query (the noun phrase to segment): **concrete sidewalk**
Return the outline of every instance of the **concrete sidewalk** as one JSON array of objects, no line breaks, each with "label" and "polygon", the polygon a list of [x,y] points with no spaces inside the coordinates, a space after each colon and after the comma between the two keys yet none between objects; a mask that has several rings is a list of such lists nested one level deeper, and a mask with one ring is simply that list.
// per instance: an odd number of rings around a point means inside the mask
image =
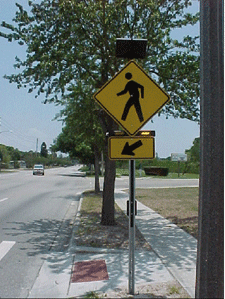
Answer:
[{"label": "concrete sidewalk", "polygon": [[[193,299],[195,295],[196,260],[197,256],[197,240],[180,228],[151,209],[139,202],[138,201],[137,206],[138,212],[136,218],[136,225],[146,240],[151,246],[166,268],[184,288]],[[126,200],[128,200],[128,196],[121,191],[116,193],[116,202],[121,209],[126,213]]]},{"label": "concrete sidewalk", "polygon": [[[106,294],[111,298],[110,294],[115,294],[115,298],[119,297],[124,293],[126,295],[128,287],[128,278],[129,256],[128,250],[111,250],[91,249],[85,247],[76,253],[75,260],[78,261],[89,261],[91,260],[104,261],[106,265],[109,279],[84,282],[71,283],[68,295],[70,297],[79,297],[83,295],[87,292],[95,291],[101,294]],[[135,256],[136,263],[135,280],[135,284],[141,286],[148,284],[169,282],[173,285],[174,279],[166,268],[157,256],[153,251],[136,251]]]},{"label": "concrete sidewalk", "polygon": [[[30,298],[46,298],[53,297],[57,298],[78,297],[84,296],[88,292],[95,291],[116,298],[120,297],[121,291],[128,290],[128,275],[129,255],[128,250],[108,249],[84,247],[77,246],[72,241],[68,252],[52,252],[47,256],[33,287],[29,295]],[[135,253],[135,290],[140,289],[148,284],[167,283],[173,285],[174,282],[178,281],[192,298],[195,293],[195,276],[197,240],[149,208],[138,202],[138,214],[136,217],[136,224],[138,228],[152,248],[152,251],[143,251],[137,250]],[[115,195],[115,201],[126,215],[126,202],[128,199],[128,194],[122,191],[116,190]],[[83,282],[81,277],[80,281],[73,282],[73,272],[75,263],[84,265]],[[98,274],[93,272],[87,263],[91,261],[100,262],[105,265]],[[76,232],[76,228],[79,221],[79,213],[74,225],[74,235]],[[105,278],[100,278],[103,272]]]}]

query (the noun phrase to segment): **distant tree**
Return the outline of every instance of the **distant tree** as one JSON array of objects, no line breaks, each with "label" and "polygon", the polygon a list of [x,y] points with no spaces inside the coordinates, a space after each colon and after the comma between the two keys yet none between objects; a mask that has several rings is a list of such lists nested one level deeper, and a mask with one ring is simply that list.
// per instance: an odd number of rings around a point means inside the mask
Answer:
[{"label": "distant tree", "polygon": [[[81,163],[88,164],[94,164],[95,168],[95,191],[97,194],[100,190],[99,175],[99,170],[100,152],[102,148],[103,144],[103,140],[102,135],[100,138],[101,133],[97,127],[91,120],[91,116],[94,114],[85,114],[84,112],[85,118],[81,112],[80,116],[74,117],[67,117],[66,124],[57,138],[54,143],[54,149],[65,153],[69,153],[70,158],[78,158]],[[83,119],[83,122],[81,118],[86,119],[86,123]],[[83,128],[81,129],[81,125]],[[96,136],[99,135],[99,137]]]},{"label": "distant tree", "polygon": [[100,191],[99,174],[100,169],[99,164],[101,153],[104,148],[104,137],[101,126],[99,122],[99,117],[96,111],[96,104],[90,96],[90,86],[79,81],[79,86],[74,87],[74,86],[69,89],[69,93],[65,96],[66,102],[64,107],[58,117],[62,119],[65,125],[59,137],[58,144],[59,145],[58,150],[65,152],[69,152],[71,157],[80,159],[83,163],[87,164],[90,163],[95,165],[95,192],[97,193]]},{"label": "distant tree", "polygon": [[50,145],[49,149],[51,153],[53,159],[56,158],[57,158],[57,152],[56,154],[57,150],[56,148],[53,143],[52,145]]},{"label": "distant tree", "polygon": [[22,152],[22,158],[26,163],[27,168],[32,168],[35,163],[34,161],[36,157],[36,153],[34,151],[30,150],[29,152]]},{"label": "distant tree", "polygon": [[48,152],[47,147],[45,142],[44,141],[41,145],[41,152],[40,153],[41,157],[43,157],[47,158],[48,156]]},{"label": "distant tree", "polygon": [[7,150],[6,146],[1,144],[0,145],[0,154],[2,158],[2,159],[1,163],[5,163],[5,164],[7,168],[11,159],[11,157]]},{"label": "distant tree", "polygon": [[70,157],[73,158],[78,158],[82,164],[94,164],[94,153],[90,146],[83,141],[81,136],[74,135],[72,131],[66,127],[64,127],[62,131],[58,136],[56,140],[54,140],[54,148],[56,151],[60,151],[64,153],[69,153]]},{"label": "distant tree", "polygon": [[200,137],[198,137],[194,139],[193,144],[193,145],[190,149],[185,151],[188,155],[189,161],[192,162],[200,162]]},{"label": "distant tree", "polygon": [[11,158],[11,160],[16,161],[20,160],[21,158],[21,152],[16,148],[15,150],[14,148],[10,146],[6,146],[7,151]]}]

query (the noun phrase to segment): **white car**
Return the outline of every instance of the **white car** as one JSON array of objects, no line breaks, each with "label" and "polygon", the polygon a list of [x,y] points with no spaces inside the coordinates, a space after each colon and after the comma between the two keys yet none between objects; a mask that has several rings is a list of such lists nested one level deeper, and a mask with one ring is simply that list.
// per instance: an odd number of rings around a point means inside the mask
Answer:
[{"label": "white car", "polygon": [[36,164],[35,166],[34,164],[33,171],[33,175],[39,174],[44,175],[44,166],[40,164]]}]

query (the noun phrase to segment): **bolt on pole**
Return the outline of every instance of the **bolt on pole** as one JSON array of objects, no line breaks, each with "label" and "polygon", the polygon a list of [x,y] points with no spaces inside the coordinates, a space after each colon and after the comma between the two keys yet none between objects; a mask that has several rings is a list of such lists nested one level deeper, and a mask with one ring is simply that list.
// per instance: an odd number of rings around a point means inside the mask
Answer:
[{"label": "bolt on pole", "polygon": [[129,173],[129,294],[134,295],[135,290],[135,160],[130,160],[129,163],[130,172]]}]

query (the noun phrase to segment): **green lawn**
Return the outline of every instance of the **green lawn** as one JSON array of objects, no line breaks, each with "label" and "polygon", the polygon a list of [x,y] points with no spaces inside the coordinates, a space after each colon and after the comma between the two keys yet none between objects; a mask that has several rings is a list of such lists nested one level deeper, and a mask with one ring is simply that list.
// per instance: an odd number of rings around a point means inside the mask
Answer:
[{"label": "green lawn", "polygon": [[[178,178],[178,174],[176,173],[170,173],[166,176],[146,176],[144,170],[135,170],[135,174],[136,178],[143,177],[159,178],[170,179],[176,179]],[[180,174],[179,179],[198,179],[199,177],[199,175],[197,174],[192,174],[186,173],[183,175],[184,174]],[[124,169],[118,168],[117,167],[116,172],[117,177],[124,176],[129,176],[129,169]]]},{"label": "green lawn", "polygon": [[188,187],[184,188],[173,188],[145,189],[136,189],[136,199],[160,214],[186,231],[196,238],[198,234],[198,200],[199,188],[195,187]]}]

